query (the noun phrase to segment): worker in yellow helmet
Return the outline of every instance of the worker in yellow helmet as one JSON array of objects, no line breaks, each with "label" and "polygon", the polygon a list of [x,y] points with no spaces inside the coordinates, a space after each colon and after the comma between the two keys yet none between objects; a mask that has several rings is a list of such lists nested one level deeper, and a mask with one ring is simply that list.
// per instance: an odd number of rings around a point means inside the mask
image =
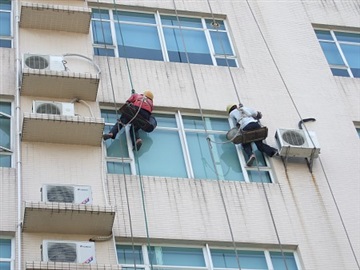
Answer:
[{"label": "worker in yellow helmet", "polygon": [[[152,92],[147,90],[142,94],[134,93],[127,99],[126,103],[131,105],[140,116],[151,124],[148,127],[145,131],[148,132],[152,132],[155,128],[157,124],[156,119],[152,116],[153,106],[153,100],[154,96]],[[122,126],[128,124],[130,120],[133,120],[123,113],[120,118],[116,124],[112,127],[109,133],[103,135],[104,140],[111,139],[115,139],[117,133],[121,130]],[[142,141],[139,135],[140,126],[136,125],[136,121],[135,121],[130,129],[130,135],[132,142],[133,146],[133,150],[139,150],[142,144]]]},{"label": "worker in yellow helmet", "polygon": [[[227,113],[228,113],[230,118],[233,120],[237,127],[244,131],[256,130],[261,128],[259,121],[262,117],[261,112],[255,110],[244,106],[240,103],[238,106],[235,104],[228,105],[226,108]],[[256,145],[259,151],[264,152],[267,156],[272,157],[278,154],[278,150],[266,144],[261,140],[254,142]],[[247,161],[246,165],[251,167],[256,158],[254,152],[253,154],[251,143],[246,143],[241,145],[242,146],[247,156]]]}]

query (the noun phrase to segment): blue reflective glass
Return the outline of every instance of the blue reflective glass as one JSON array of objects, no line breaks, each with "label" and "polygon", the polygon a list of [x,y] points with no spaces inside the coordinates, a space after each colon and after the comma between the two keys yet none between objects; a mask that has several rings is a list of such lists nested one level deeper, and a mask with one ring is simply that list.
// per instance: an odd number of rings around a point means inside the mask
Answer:
[{"label": "blue reflective glass", "polygon": [[176,120],[174,115],[162,115],[154,114],[154,115],[156,118],[158,125],[158,127],[167,127],[176,128],[177,126]]},{"label": "blue reflective glass", "polygon": [[5,117],[0,114],[0,146],[10,149],[10,126],[11,120],[7,117]]},{"label": "blue reflective glass", "polygon": [[0,47],[7,48],[11,48],[11,40],[4,40],[0,39]]},{"label": "blue reflective glass", "polygon": [[320,44],[322,48],[326,58],[329,64],[334,65],[344,65],[344,63],[340,54],[335,44],[335,43],[324,42],[320,42]]},{"label": "blue reflective glass", "polygon": [[163,58],[160,42],[158,34],[156,27],[150,26],[131,25],[121,24],[116,23],[115,26],[116,29],[117,43],[119,46],[119,56],[122,57],[142,59],[155,60],[161,61]]},{"label": "blue reflective glass", "polygon": [[117,162],[107,162],[107,172],[110,174],[131,174],[131,171],[130,164]]},{"label": "blue reflective glass", "polygon": [[[281,252],[270,252],[270,254],[274,270],[298,270],[295,259],[293,253],[287,252],[284,253],[284,257],[283,257]],[[285,263],[286,260],[286,265]],[[285,256],[285,260],[284,258]]]},{"label": "blue reflective glass", "polygon": [[94,48],[94,55],[103,56],[113,57],[115,56],[115,52],[114,49],[110,49],[98,48]]},{"label": "blue reflective glass", "polygon": [[11,156],[9,155],[0,155],[0,167],[11,167]]},{"label": "blue reflective glass", "polygon": [[[126,132],[125,134],[124,129],[122,129],[118,134],[115,140],[111,139],[105,141],[107,153],[107,157],[111,157],[128,158],[129,156],[127,145],[126,136]],[[110,127],[108,125],[105,129],[105,133],[110,131]]]},{"label": "blue reflective glass", "polygon": [[359,138],[360,138],[360,128],[356,128],[357,133]]},{"label": "blue reflective glass", "polygon": [[140,135],[143,141],[143,143],[140,151],[136,154],[141,165],[141,175],[158,176],[179,177],[186,178],[187,174],[180,138],[177,131],[171,131],[156,129],[152,133],[147,133],[140,131]]},{"label": "blue reflective glass", "polygon": [[152,262],[155,264],[160,265],[179,266],[183,266],[202,267],[206,266],[205,263],[203,252],[201,248],[186,248],[164,247],[154,247],[151,252],[152,258]]},{"label": "blue reflective glass", "polygon": [[359,68],[355,69],[356,68],[351,68],[351,71],[354,77],[359,78],[360,78],[360,69]]},{"label": "blue reflective glass", "polygon": [[345,69],[341,69],[331,68],[332,74],[335,76],[350,77],[350,76],[347,70]]},{"label": "blue reflective glass", "polygon": [[221,118],[213,118],[205,117],[204,120],[200,117],[184,116],[183,119],[184,128],[187,129],[194,129],[205,130],[204,125],[206,125],[206,129],[209,130],[224,131],[228,131],[230,128],[229,124],[227,119]]},{"label": "blue reflective glass", "polygon": [[110,123],[115,124],[117,120],[117,118],[120,118],[120,115],[117,115],[115,110],[101,110],[101,117],[104,118],[105,123]]},{"label": "blue reflective glass", "polygon": [[336,32],[335,30],[335,35],[338,41],[342,41],[351,42],[360,43],[360,34],[354,33]]},{"label": "blue reflective glass", "polygon": [[204,128],[205,123],[201,117],[197,117],[185,116],[187,117],[183,117],[183,124],[185,129],[196,129],[205,130],[205,126]]},{"label": "blue reflective glass", "polygon": [[319,40],[321,39],[322,40],[333,40],[332,36],[331,35],[330,31],[322,30],[315,30],[316,35]]},{"label": "blue reflective glass", "polygon": [[352,68],[359,69],[360,67],[360,44],[356,46],[357,45],[352,45],[340,44],[340,46],[347,61],[349,66]]},{"label": "blue reflective glass", "polygon": [[0,10],[11,10],[11,0],[0,0]]},{"label": "blue reflective glass", "polygon": [[142,264],[144,263],[141,246],[123,245],[116,245],[117,256],[118,258],[118,263],[123,264],[134,264],[134,263],[138,264]]},{"label": "blue reflective glass", "polygon": [[11,115],[11,103],[9,102],[0,102],[0,112],[7,114],[7,115]]},{"label": "blue reflective glass", "polygon": [[10,17],[10,13],[8,12],[0,12],[0,26],[1,24],[0,31],[0,36],[10,36],[11,34],[11,29],[10,24],[11,22]]},{"label": "blue reflective glass", "polygon": [[206,25],[208,29],[216,31],[219,30],[225,30],[225,26],[223,21],[221,20],[216,20],[215,18],[215,22],[216,22],[218,26],[214,25],[216,26],[213,25],[214,20],[212,19],[206,19]]},{"label": "blue reflective glass", "polygon": [[213,31],[211,32],[210,33],[211,37],[214,48],[216,54],[221,55],[233,55],[233,54],[229,39],[228,38],[227,33],[223,32],[217,32]]},{"label": "blue reflective glass", "polygon": [[0,270],[11,270],[11,266],[10,262],[0,262]]},{"label": "blue reflective glass", "polygon": [[249,178],[250,182],[256,182],[260,183],[262,182],[267,183],[271,183],[271,179],[270,175],[268,171],[259,171],[255,170],[257,171],[248,171]]},{"label": "blue reflective glass", "polygon": [[0,258],[11,258],[11,239],[0,239]]},{"label": "blue reflective glass", "polygon": [[216,58],[216,61],[218,66],[222,66],[237,67],[236,61],[234,59],[230,59]]},{"label": "blue reflective glass", "polygon": [[155,18],[154,14],[138,13],[134,12],[120,11],[114,11],[114,20],[117,21],[125,21],[134,22],[147,23],[156,24]]},{"label": "blue reflective glass", "polygon": [[109,12],[108,10],[98,9],[92,9],[92,18],[103,20],[108,20],[110,19]]},{"label": "blue reflective glass", "polygon": [[92,25],[93,39],[95,44],[102,44],[113,45],[113,43],[110,28],[110,22],[100,21],[92,21]]},{"label": "blue reflective glass", "polygon": [[[183,27],[202,28],[202,26],[201,19],[197,18],[180,17],[172,16],[161,15],[161,21],[163,25],[167,25],[174,26]],[[178,20],[178,18],[180,22],[180,26]]]},{"label": "blue reflective glass", "polygon": [[[176,29],[164,28],[164,33],[169,59],[172,62],[181,62],[186,63],[188,60],[186,54],[187,53],[190,63],[199,64],[203,64],[212,65],[212,61],[206,39],[204,31],[188,30],[181,29],[183,30]],[[184,41],[186,48],[186,52],[183,44]]]},{"label": "blue reflective glass", "polygon": [[[265,257],[264,252],[260,251],[236,251],[239,258],[240,263],[240,267],[246,269],[268,269]],[[211,250],[211,256],[213,263],[214,267],[221,268],[238,268],[238,265],[235,252],[234,250]]]}]

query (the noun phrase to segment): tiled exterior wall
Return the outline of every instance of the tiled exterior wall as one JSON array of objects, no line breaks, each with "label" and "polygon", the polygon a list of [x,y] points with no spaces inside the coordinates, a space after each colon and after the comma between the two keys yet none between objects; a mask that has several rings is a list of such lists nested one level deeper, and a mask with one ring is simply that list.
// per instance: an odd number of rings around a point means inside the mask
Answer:
[{"label": "tiled exterior wall", "polygon": [[[249,1],[257,21],[255,21],[246,1],[220,1],[210,1],[214,13],[226,16],[235,49],[242,67],[232,69],[201,65],[192,65],[190,70],[187,64],[128,59],[135,90],[140,92],[146,89],[154,91],[155,110],[184,108],[199,112],[196,94],[198,94],[202,109],[225,116],[225,108],[229,103],[237,102],[236,90],[243,103],[261,110],[264,116],[263,123],[269,127],[268,143],[275,145],[274,133],[277,128],[296,128],[300,118],[314,117],[317,121],[306,124],[309,130],[315,131],[321,146],[320,159],[315,160],[312,174],[304,161],[288,162],[286,169],[280,159],[272,160],[277,183],[263,185],[254,183],[221,182],[202,180],[142,177],[150,238],[154,241],[190,241],[198,243],[212,242],[231,247],[231,238],[219,187],[222,192],[236,243],[247,245],[251,244],[277,248],[278,243],[265,195],[266,191],[282,245],[299,251],[303,269],[357,269],[329,188],[330,184],[357,256],[360,257],[360,227],[359,180],[360,143],[352,121],[360,121],[359,79],[333,77],[314,33],[312,24],[330,25],[360,28],[358,17],[359,5],[356,1],[279,1]],[[102,147],[95,147],[25,142],[21,144],[23,201],[40,201],[40,186],[45,183],[92,185],[94,204],[105,205],[107,200],[117,207],[113,233],[117,239],[130,239],[129,216],[125,188],[127,184],[134,237],[143,241],[147,238],[139,178],[120,175],[105,175]],[[92,57],[91,35],[28,29],[20,29],[20,53],[61,54],[71,52]],[[102,70],[97,102],[104,104],[122,103],[130,94],[131,89],[125,59],[94,57]],[[16,174],[14,169],[0,169],[0,232],[16,231]],[[41,261],[40,245],[44,239],[87,241],[91,236],[23,233],[23,261]],[[1,67],[0,95],[15,96],[15,49],[0,49]],[[116,264],[114,241],[96,242],[97,262]],[[209,7],[206,1],[178,1],[178,10],[209,14]],[[171,1],[117,1],[122,5],[167,9],[175,9]],[[32,98],[21,97],[22,111],[30,111]],[[81,1],[55,1],[61,5],[87,5]],[[100,110],[96,102],[90,103],[96,117],[100,117]],[[87,115],[87,109],[76,104],[80,114]],[[89,6],[96,6],[98,1],[88,1]],[[35,1],[31,2],[48,3],[53,1]]]}]

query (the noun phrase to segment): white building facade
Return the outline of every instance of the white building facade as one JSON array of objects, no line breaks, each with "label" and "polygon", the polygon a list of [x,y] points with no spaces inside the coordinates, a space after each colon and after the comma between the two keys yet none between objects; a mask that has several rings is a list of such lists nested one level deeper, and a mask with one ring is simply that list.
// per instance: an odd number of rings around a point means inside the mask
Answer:
[{"label": "white building facade", "polygon": [[[231,1],[209,0],[184,1],[76,0],[0,0],[0,270],[67,269],[200,269],[219,270],[232,269],[315,270],[360,269],[360,38],[359,1],[307,1]],[[281,156],[267,157],[253,145],[256,160],[252,166],[246,166],[247,157],[239,144],[233,144],[225,135],[233,125],[225,109],[228,105],[240,103],[262,112],[261,124],[269,128],[266,143],[278,149]],[[119,109],[133,92],[141,93],[146,90],[153,91],[157,128],[151,133],[140,131],[143,144],[139,151],[133,150],[128,124],[116,138],[104,141],[102,137],[120,117]]]}]

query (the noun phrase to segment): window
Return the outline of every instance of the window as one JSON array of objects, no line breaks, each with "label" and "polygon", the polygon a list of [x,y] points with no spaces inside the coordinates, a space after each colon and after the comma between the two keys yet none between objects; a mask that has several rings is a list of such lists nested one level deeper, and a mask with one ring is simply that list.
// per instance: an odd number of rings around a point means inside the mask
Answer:
[{"label": "window", "polygon": [[[142,175],[186,178],[205,179],[218,179],[225,180],[255,182],[265,182],[270,183],[272,178],[270,165],[262,153],[255,148],[255,152],[259,161],[259,171],[256,166],[246,168],[244,154],[240,147],[227,141],[226,134],[230,127],[228,118],[205,117],[203,122],[202,117],[185,115],[180,112],[170,114],[154,114],[158,124],[156,129],[151,133],[147,133],[140,131],[143,144],[137,155]],[[130,139],[128,132],[121,131],[115,140],[109,140],[105,141],[107,152],[107,173],[124,174],[138,174]],[[102,110],[102,116],[105,120],[106,124],[105,132],[108,132],[116,120],[115,110]],[[212,146],[211,151],[208,143],[207,134]],[[171,159],[171,166],[166,166]],[[205,131],[204,124],[207,126]],[[216,167],[214,167],[214,158]]]},{"label": "window", "polygon": [[0,26],[1,24],[0,31],[0,47],[12,48],[11,47],[11,0],[0,0]]},{"label": "window", "polygon": [[0,102],[0,167],[11,167],[11,156],[12,152],[11,147],[11,103],[9,102]]},{"label": "window", "polygon": [[334,76],[354,77],[359,78],[360,76],[360,33],[342,32],[334,30],[325,30],[319,29],[314,31],[315,32],[320,43],[321,47],[330,66],[332,72]]},{"label": "window", "polygon": [[14,258],[12,247],[12,239],[3,237],[0,236],[0,269],[3,270],[9,270],[13,269],[13,264]]},{"label": "window", "polygon": [[[234,270],[239,269],[236,256],[233,249],[218,249],[206,246],[202,247],[194,247],[152,246],[149,248],[145,245],[126,245],[118,244],[116,246],[118,257],[118,262],[122,267],[122,269],[132,270],[135,269],[134,264],[136,264],[136,269],[140,269],[149,270],[151,265],[155,269],[172,269],[176,270],[191,269],[209,269],[220,270],[229,269]],[[258,249],[256,250],[237,250],[241,269],[254,269],[261,270],[265,269],[284,270],[299,270],[296,254],[292,251],[286,251],[283,256],[280,251]],[[206,258],[212,258],[208,261]]]},{"label": "window", "polygon": [[199,64],[236,67],[237,63],[227,31],[225,21],[221,20],[217,20],[217,24],[213,24],[211,19],[188,17],[179,17],[156,13],[142,13],[116,10],[92,9],[92,29],[95,55],[145,59],[149,60],[187,63],[186,52],[190,63]]}]

